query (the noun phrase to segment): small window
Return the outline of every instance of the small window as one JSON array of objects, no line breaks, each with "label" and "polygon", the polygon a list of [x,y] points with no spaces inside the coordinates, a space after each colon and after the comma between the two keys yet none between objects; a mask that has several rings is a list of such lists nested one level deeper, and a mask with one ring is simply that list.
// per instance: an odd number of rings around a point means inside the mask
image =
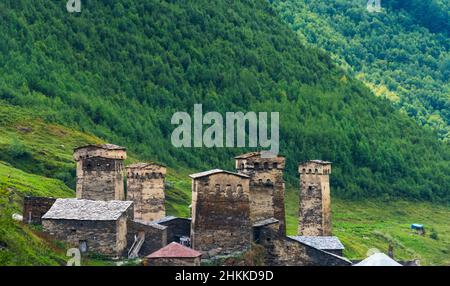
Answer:
[{"label": "small window", "polygon": [[254,168],[255,170],[259,170],[260,166],[259,163],[254,163]]},{"label": "small window", "polygon": [[315,173],[317,174],[319,172],[318,169],[315,169]]},{"label": "small window", "polygon": [[265,162],[264,165],[264,169],[267,170],[269,169],[269,165],[268,162]]},{"label": "small window", "polygon": [[87,241],[83,240],[79,242],[79,248],[81,253],[85,253],[89,250],[88,249]]},{"label": "small window", "polygon": [[220,192],[220,185],[218,184],[215,185],[215,190],[216,192]]},{"label": "small window", "polygon": [[240,167],[241,170],[244,169],[244,164],[242,163],[241,162]]},{"label": "small window", "polygon": [[312,170],[310,169],[309,168],[308,173],[312,173]]},{"label": "small window", "polygon": [[278,164],[276,163],[277,162],[273,163],[273,168],[276,169],[278,168]]}]

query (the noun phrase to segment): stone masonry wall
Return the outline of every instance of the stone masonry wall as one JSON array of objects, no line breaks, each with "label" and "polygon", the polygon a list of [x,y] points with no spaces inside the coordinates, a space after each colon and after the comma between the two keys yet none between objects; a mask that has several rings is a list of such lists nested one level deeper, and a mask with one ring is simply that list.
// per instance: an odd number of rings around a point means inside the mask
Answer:
[{"label": "stone masonry wall", "polygon": [[184,218],[177,218],[165,222],[159,223],[160,225],[167,226],[167,243],[175,242],[180,243],[180,238],[184,236],[186,237],[190,237],[191,227],[191,220]]},{"label": "stone masonry wall", "polygon": [[236,175],[224,173],[221,173],[195,179],[193,181],[192,214],[192,223],[191,236],[192,248],[202,252],[207,256],[227,254],[248,249],[251,243],[251,229],[249,217],[250,213],[249,196],[249,179],[241,177]]},{"label": "stone masonry wall", "polygon": [[130,249],[134,241],[135,234],[138,238],[141,234],[145,236],[145,241],[140,250],[139,255],[144,256],[148,255],[153,252],[162,248],[167,245],[167,228],[162,226],[158,227],[135,221],[128,221],[128,229],[127,240],[128,244],[127,249]]},{"label": "stone masonry wall", "polygon": [[259,155],[236,160],[236,168],[238,172],[250,176],[250,217],[252,223],[262,220],[272,218],[272,217],[280,221],[280,234],[285,234],[285,204],[284,200],[285,194],[285,182],[283,176],[283,171],[285,167],[285,158],[281,157],[282,156],[271,158],[263,158]]},{"label": "stone masonry wall", "polygon": [[25,197],[23,203],[23,223],[41,224],[41,219],[44,214],[48,212],[48,211],[52,206],[56,200],[55,198],[39,197]]},{"label": "stone masonry wall", "polygon": [[166,216],[165,207],[165,178],[166,168],[156,165],[152,165],[144,168],[135,168],[127,167],[127,200],[130,200],[134,202],[134,215],[136,219],[147,221],[152,221],[160,219]]},{"label": "stone masonry wall", "polygon": [[117,221],[90,221],[68,220],[60,220],[44,219],[42,223],[45,231],[59,240],[65,241],[70,245],[74,247],[79,247],[80,241],[87,241],[88,251],[114,257],[122,255],[127,244],[122,243],[126,240],[123,229],[126,225],[126,220],[122,217]]},{"label": "stone masonry wall", "polygon": [[345,259],[309,246],[284,236],[280,236],[278,232],[278,227],[275,223],[275,225],[266,226],[255,229],[254,237],[257,239],[255,243],[262,245],[266,250],[265,264],[269,266],[350,266],[351,262]]},{"label": "stone masonry wall", "polygon": [[124,185],[124,164],[123,160],[117,159],[111,159],[99,157],[88,157],[77,162],[77,198],[81,199],[96,200],[102,200],[106,201],[113,200],[125,200]]},{"label": "stone masonry wall", "polygon": [[299,223],[299,227],[298,231],[299,235],[310,236],[332,236],[331,223],[331,203],[329,177],[329,170],[320,164],[310,163],[299,167],[300,177],[300,200]]}]

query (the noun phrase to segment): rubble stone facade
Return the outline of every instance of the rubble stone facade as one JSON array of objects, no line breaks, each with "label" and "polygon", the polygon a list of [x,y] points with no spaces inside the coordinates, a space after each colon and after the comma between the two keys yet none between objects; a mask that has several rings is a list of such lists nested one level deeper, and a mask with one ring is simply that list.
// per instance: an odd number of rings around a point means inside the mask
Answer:
[{"label": "rubble stone facade", "polygon": [[127,157],[126,148],[110,144],[102,145],[91,145],[75,149],[74,158],[77,163],[77,175],[76,194],[78,199],[99,200],[109,201],[110,200],[125,200],[124,183],[124,161]]},{"label": "rubble stone facade", "polygon": [[168,227],[167,228],[167,243],[175,242],[180,243],[180,238],[185,237],[190,237],[191,227],[191,219],[186,218],[170,217],[166,217],[154,222],[160,225]]},{"label": "rubble stone facade", "polygon": [[300,183],[300,202],[299,221],[298,234],[305,236],[332,236],[331,221],[331,208],[330,187],[329,176],[331,173],[331,163],[326,161],[312,160],[299,165]]},{"label": "rubble stone facade", "polygon": [[271,223],[260,225],[253,227],[255,243],[262,245],[266,249],[265,265],[274,266],[351,266],[351,262],[346,259],[299,242],[291,238],[280,235],[278,231],[278,223]]},{"label": "rubble stone facade", "polygon": [[148,222],[160,219],[166,216],[165,207],[165,192],[164,194],[165,182],[166,168],[160,165],[152,163],[138,163],[126,167],[127,179],[127,199],[134,202],[135,219],[146,221]]},{"label": "rubble stone facade", "polygon": [[25,197],[23,204],[23,222],[26,223],[37,224],[41,224],[42,217],[52,206],[56,200],[55,198],[41,197]]},{"label": "rubble stone facade", "polygon": [[128,221],[127,228],[127,241],[128,245],[127,249],[131,248],[135,240],[135,236],[139,238],[139,237],[143,237],[145,240],[141,247],[139,252],[139,256],[145,256],[167,245],[167,227],[160,225],[137,220]]},{"label": "rubble stone facade", "polygon": [[113,257],[118,257],[123,255],[127,245],[126,235],[127,233],[127,220],[125,216],[115,221],[91,221],[69,220],[63,220],[43,219],[43,226],[46,232],[58,239],[66,242],[72,246],[81,248],[85,245],[87,251],[101,254]]},{"label": "rubble stone facade", "polygon": [[206,256],[222,255],[246,250],[250,247],[251,241],[251,226],[249,218],[250,214],[249,193],[249,177],[245,175],[233,173],[221,170],[213,170],[207,172],[191,175],[192,181],[192,217],[191,238],[192,248],[202,252]]},{"label": "rubble stone facade", "polygon": [[266,219],[273,218],[277,219],[280,223],[280,234],[285,234],[285,182],[283,176],[283,172],[285,168],[285,158],[280,156],[269,158],[263,158],[260,152],[254,152],[235,157],[236,161],[236,169],[238,173],[247,174],[250,178],[250,217],[251,223]]}]

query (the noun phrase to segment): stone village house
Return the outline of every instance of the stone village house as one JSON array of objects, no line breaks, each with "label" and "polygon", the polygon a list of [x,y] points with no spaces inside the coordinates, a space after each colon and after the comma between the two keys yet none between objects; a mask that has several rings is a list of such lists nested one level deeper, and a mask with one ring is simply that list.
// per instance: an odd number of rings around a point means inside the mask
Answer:
[{"label": "stone village house", "polygon": [[114,257],[122,256],[127,246],[127,226],[128,220],[133,218],[133,211],[132,202],[128,201],[97,201],[73,199],[57,199],[51,208],[42,218],[42,224],[45,231],[56,238],[66,242],[75,247],[79,247],[82,252],[90,251]]}]

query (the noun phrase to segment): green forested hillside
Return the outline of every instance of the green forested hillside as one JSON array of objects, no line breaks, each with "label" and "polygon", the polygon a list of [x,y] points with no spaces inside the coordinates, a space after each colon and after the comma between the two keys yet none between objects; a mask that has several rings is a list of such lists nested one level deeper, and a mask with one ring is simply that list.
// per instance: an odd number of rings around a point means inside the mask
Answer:
[{"label": "green forested hillside", "polygon": [[154,159],[176,168],[194,168],[198,170],[215,167],[233,168],[232,155],[245,151],[241,149],[178,149],[170,146],[170,134],[174,127],[169,122],[174,111],[192,111],[194,103],[202,103],[205,111],[279,111],[281,124],[281,152],[288,157],[288,182],[296,184],[296,166],[301,160],[316,158],[334,161],[332,188],[334,195],[347,198],[382,197],[386,199],[393,197],[448,201],[450,197],[450,153],[448,143],[438,142],[436,134],[420,127],[405,115],[395,111],[387,100],[377,98],[361,83],[333,64],[333,60],[324,52],[305,46],[265,0],[226,1],[131,1],[84,1],[82,14],[68,14],[65,8],[66,1],[45,1],[6,0],[0,3],[0,99],[10,104],[26,107],[47,120],[91,133],[105,140],[126,146],[141,159]]},{"label": "green forested hillside", "polygon": [[334,1],[312,0],[273,0],[272,5],[284,20],[300,37],[303,41],[332,53],[337,62],[352,74],[365,81],[377,95],[388,98],[394,106],[412,117],[421,125],[427,126],[437,131],[440,139],[450,140],[450,40],[449,36],[450,26],[450,2],[446,0],[381,0],[382,13],[369,13],[366,9],[366,0],[338,0]]}]

